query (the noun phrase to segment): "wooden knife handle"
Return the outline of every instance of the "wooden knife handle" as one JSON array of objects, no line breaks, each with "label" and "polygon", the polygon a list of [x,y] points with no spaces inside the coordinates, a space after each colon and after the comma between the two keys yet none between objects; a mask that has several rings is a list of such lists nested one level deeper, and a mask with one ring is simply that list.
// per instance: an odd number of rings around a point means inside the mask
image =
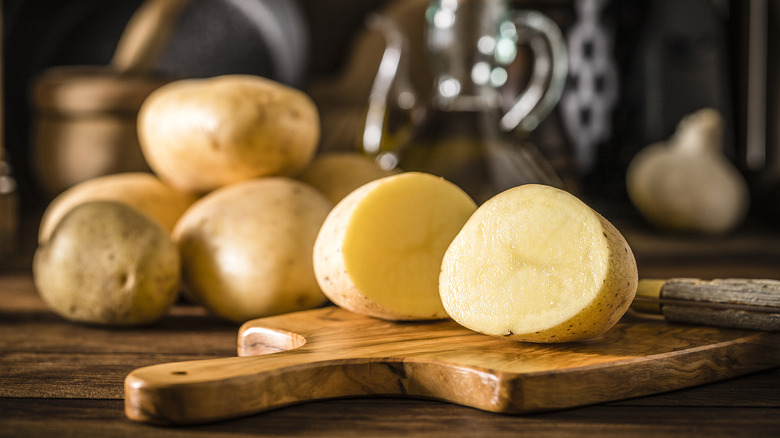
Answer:
[{"label": "wooden knife handle", "polygon": [[768,279],[725,279],[705,280],[686,278],[663,280],[642,280],[636,296],[655,302],[648,304],[656,309],[648,309],[646,304],[642,306],[643,310],[655,310],[663,315],[669,321],[769,331],[780,330],[780,281]]}]

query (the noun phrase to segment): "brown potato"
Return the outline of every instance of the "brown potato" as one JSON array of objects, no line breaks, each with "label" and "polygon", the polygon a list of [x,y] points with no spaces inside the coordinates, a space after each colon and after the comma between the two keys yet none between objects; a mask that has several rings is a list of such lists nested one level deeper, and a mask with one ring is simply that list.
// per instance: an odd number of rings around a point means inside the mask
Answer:
[{"label": "brown potato", "polygon": [[387,176],[400,173],[400,170],[385,170],[380,167],[373,158],[353,152],[331,152],[316,157],[312,163],[299,174],[296,178],[313,186],[325,194],[335,205],[350,193],[359,187],[371,181]]},{"label": "brown potato", "polygon": [[42,217],[39,229],[39,244],[45,243],[58,223],[64,215],[76,206],[89,201],[103,200],[118,201],[138,209],[160,223],[170,233],[182,214],[196,199],[195,195],[174,189],[161,181],[152,174],[140,172],[132,172],[96,177],[74,185],[57,196],[47,207]]},{"label": "brown potato", "polygon": [[76,206],[63,217],[47,242],[36,250],[33,262],[33,278],[39,294],[54,312],[71,321],[95,324],[118,325],[138,325],[152,323],[164,316],[178,295],[180,278],[180,259],[178,251],[169,234],[159,223],[131,206],[113,201],[91,201]]},{"label": "brown potato", "polygon": [[144,102],[138,117],[139,140],[146,160],[154,172],[171,185],[183,190],[203,193],[234,182],[262,176],[295,175],[312,160],[320,137],[319,115],[316,106],[305,93],[268,79],[247,75],[227,75],[212,78],[180,80],[166,85],[153,92]]},{"label": "brown potato", "polygon": [[312,266],[312,251],[317,232],[333,205],[320,192],[301,182],[287,177],[266,177],[236,183],[213,191],[198,201],[184,214],[174,230],[173,236],[180,249],[183,267],[183,282],[186,292],[198,302],[218,316],[238,322],[261,317],[315,307],[324,303],[326,299],[317,285]]}]

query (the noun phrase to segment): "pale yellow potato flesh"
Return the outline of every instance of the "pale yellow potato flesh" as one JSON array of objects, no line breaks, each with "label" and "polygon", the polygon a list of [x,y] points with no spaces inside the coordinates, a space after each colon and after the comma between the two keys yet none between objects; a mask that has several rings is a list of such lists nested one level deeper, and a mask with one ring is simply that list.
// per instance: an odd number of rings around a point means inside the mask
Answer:
[{"label": "pale yellow potato flesh", "polygon": [[451,241],[476,208],[474,201],[457,186],[441,178],[422,173],[408,172],[379,179],[363,185],[345,198],[333,209],[320,230],[314,249],[315,274],[322,290],[335,304],[354,312],[389,320],[416,320],[447,318],[438,293],[438,277],[443,255]]},{"label": "pale yellow potato flesh", "polygon": [[483,204],[468,221],[448,249],[443,260],[440,278],[440,295],[447,313],[458,323],[468,328],[485,334],[532,342],[563,342],[580,340],[597,336],[612,327],[627,310],[636,292],[638,275],[635,258],[627,242],[612,224],[576,197],[562,190],[546,186],[529,184],[506,190]]}]

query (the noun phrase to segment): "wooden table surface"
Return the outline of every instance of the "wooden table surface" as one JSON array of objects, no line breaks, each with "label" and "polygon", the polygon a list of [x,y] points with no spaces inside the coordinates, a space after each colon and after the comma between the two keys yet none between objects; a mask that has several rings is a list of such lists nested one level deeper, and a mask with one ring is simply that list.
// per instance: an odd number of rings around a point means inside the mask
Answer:
[{"label": "wooden table surface", "polygon": [[[26,259],[0,271],[0,437],[71,436],[151,437],[164,436],[277,436],[281,435],[330,436],[549,436],[640,437],[645,436],[780,437],[780,368],[702,386],[658,395],[561,411],[515,416],[489,413],[442,402],[396,398],[361,398],[307,403],[226,422],[189,427],[160,427],[132,422],[125,417],[123,409],[123,380],[128,373],[139,366],[183,360],[235,356],[238,326],[210,317],[200,308],[181,303],[160,323],[148,328],[111,329],[72,324],[51,313],[36,294]],[[780,278],[780,244],[759,234],[716,240],[681,241],[677,238],[661,239],[642,234],[626,234],[637,256],[642,277],[696,276],[702,278],[745,277]]]}]

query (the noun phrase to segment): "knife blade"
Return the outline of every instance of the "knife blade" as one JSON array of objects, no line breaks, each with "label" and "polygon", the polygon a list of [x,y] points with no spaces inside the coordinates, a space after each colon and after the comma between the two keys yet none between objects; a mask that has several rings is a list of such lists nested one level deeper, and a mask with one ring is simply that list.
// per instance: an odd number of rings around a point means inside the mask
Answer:
[{"label": "knife blade", "polygon": [[780,280],[764,279],[722,279],[706,280],[691,278],[675,278],[673,279],[644,279],[640,280],[636,296],[630,308],[641,313],[661,314],[668,321],[725,327],[772,331],[780,331]]}]

